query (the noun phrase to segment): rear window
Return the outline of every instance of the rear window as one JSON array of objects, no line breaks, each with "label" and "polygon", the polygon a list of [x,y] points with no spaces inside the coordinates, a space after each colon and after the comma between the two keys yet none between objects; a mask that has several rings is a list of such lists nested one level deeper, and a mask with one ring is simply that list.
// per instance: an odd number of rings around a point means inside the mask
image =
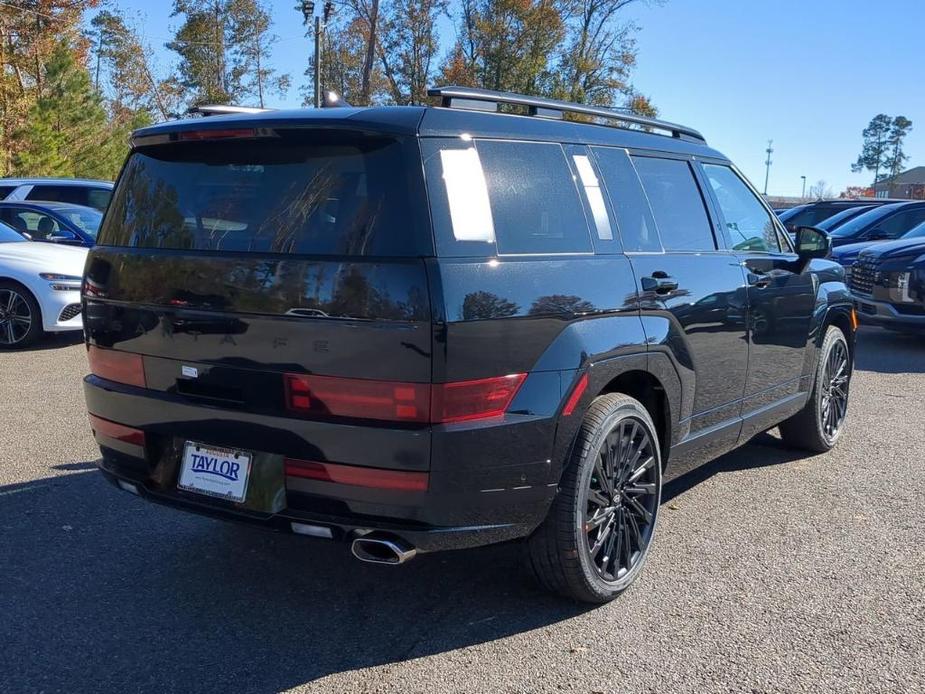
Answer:
[{"label": "rear window", "polygon": [[400,142],[392,139],[367,139],[315,132],[271,140],[247,141],[196,142],[150,147],[132,154],[121,177],[104,222],[99,241],[103,245],[190,250],[325,255],[421,255],[416,243]]}]

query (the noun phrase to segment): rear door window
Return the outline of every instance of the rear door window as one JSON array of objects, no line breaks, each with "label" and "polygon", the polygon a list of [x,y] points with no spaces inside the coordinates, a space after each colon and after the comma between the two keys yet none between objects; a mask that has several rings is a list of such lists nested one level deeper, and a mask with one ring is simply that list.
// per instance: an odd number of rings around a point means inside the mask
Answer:
[{"label": "rear door window", "polygon": [[132,154],[120,179],[100,234],[100,244],[107,245],[214,251],[361,256],[391,256],[428,255],[428,248],[417,235],[401,143],[392,139],[355,136],[314,131],[274,139],[186,143],[148,147]]},{"label": "rear door window", "polygon": [[614,209],[623,246],[627,252],[660,252],[662,248],[656,229],[654,219],[644,192],[632,163],[625,150],[613,148],[597,147],[591,148],[599,164],[604,184]]},{"label": "rear door window", "polygon": [[5,199],[15,190],[16,186],[0,186],[0,200]]},{"label": "rear door window", "polygon": [[508,254],[592,253],[588,222],[565,154],[560,144],[500,141],[431,140],[422,143],[431,208],[440,255],[451,256]]},{"label": "rear door window", "polygon": [[717,249],[704,202],[689,163],[683,160],[648,157],[633,157],[633,161],[646,194],[665,250],[678,251],[712,251]]}]

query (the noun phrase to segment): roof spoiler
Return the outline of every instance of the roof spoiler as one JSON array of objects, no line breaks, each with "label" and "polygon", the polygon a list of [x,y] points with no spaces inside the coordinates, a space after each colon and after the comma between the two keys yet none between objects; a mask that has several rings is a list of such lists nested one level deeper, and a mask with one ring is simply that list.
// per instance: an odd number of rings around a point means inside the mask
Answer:
[{"label": "roof spoiler", "polygon": [[254,114],[274,110],[266,108],[219,104],[206,104],[192,107],[187,112],[188,115],[199,115],[205,117],[222,115],[243,114]]}]

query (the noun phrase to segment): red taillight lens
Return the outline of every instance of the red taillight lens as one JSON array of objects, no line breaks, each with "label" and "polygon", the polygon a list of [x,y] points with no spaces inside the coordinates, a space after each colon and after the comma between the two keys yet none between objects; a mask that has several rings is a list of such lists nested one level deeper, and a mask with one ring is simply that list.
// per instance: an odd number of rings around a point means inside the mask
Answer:
[{"label": "red taillight lens", "polygon": [[499,377],[434,385],[431,409],[431,422],[446,423],[501,416],[507,409],[526,377],[526,374],[515,374]]},{"label": "red taillight lens", "polygon": [[505,412],[527,375],[517,374],[479,380],[431,385],[427,384],[351,379],[324,376],[285,374],[287,406],[292,411],[305,415],[345,417],[419,423],[447,423],[500,416]]},{"label": "red taillight lens", "polygon": [[286,374],[287,406],[292,410],[305,414],[374,419],[390,421],[427,422],[430,404],[430,385],[340,378],[334,377]]},{"label": "red taillight lens", "polygon": [[579,380],[568,399],[562,413],[565,416],[569,416],[573,413],[586,389],[588,385],[589,376],[585,372]]},{"label": "red taillight lens", "polygon": [[90,346],[88,352],[88,358],[91,372],[99,377],[121,383],[142,387],[146,387],[146,383],[142,356],[114,350]]},{"label": "red taillight lens", "polygon": [[290,476],[349,485],[407,491],[427,491],[429,476],[426,472],[387,470],[346,465],[291,459],[286,458],[285,463],[285,474]]},{"label": "red taillight lens", "polygon": [[89,419],[93,430],[100,435],[127,443],[143,447],[145,444],[145,435],[143,431],[136,429],[104,419],[89,413]]}]

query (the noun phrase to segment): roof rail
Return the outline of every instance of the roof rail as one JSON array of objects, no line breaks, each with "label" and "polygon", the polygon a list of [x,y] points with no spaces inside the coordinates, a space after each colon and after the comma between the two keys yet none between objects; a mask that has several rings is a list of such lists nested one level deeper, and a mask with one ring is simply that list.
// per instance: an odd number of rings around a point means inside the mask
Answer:
[{"label": "roof rail", "polygon": [[528,115],[550,118],[562,118],[563,113],[575,113],[609,119],[666,132],[675,138],[686,138],[706,143],[705,138],[700,132],[689,127],[607,108],[545,98],[476,88],[456,86],[429,88],[428,95],[432,97],[439,97],[443,107],[468,108],[478,110],[497,110],[498,104],[503,104],[528,107]]},{"label": "roof rail", "polygon": [[198,114],[205,117],[210,116],[236,114],[253,114],[273,110],[265,108],[218,104],[206,104],[192,107],[186,112],[189,114]]}]

